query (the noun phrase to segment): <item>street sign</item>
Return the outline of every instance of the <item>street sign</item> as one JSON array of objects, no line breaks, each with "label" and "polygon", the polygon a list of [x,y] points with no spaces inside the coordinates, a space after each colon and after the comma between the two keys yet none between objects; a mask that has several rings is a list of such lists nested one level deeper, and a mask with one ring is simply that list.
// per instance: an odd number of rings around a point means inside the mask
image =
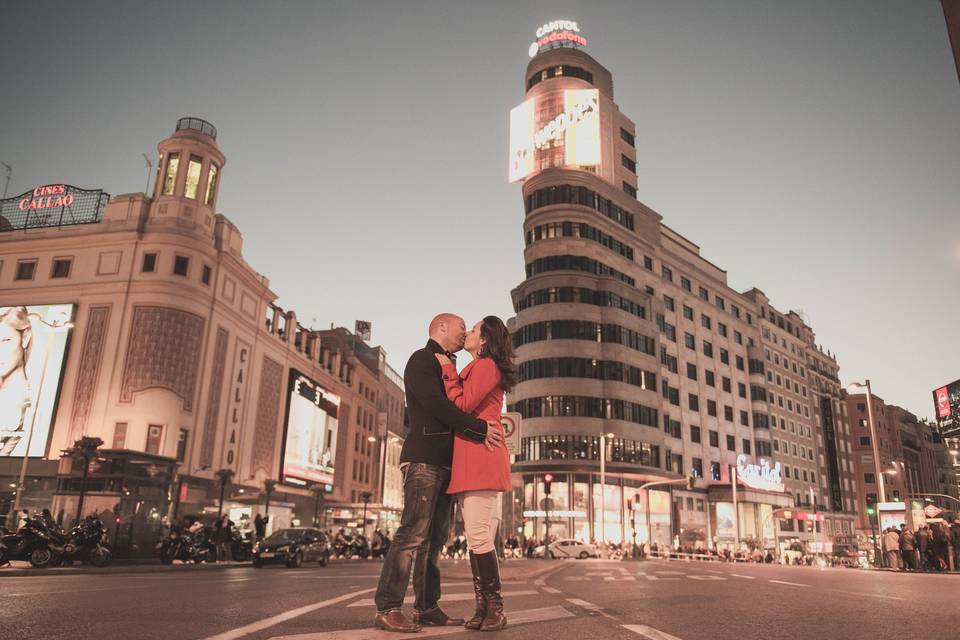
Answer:
[{"label": "street sign", "polygon": [[521,427],[521,414],[517,412],[501,413],[501,424],[504,430],[504,439],[507,452],[514,455],[518,454],[520,449]]},{"label": "street sign", "polygon": [[928,518],[935,518],[942,514],[944,510],[932,504],[929,504],[924,507],[923,511],[924,515]]}]

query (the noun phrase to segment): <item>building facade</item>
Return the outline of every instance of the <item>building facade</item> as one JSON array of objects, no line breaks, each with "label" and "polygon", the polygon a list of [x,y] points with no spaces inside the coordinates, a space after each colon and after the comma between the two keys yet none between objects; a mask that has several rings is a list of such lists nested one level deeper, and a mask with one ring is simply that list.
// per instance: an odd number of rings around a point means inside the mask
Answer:
[{"label": "building facade", "polygon": [[[509,322],[519,363],[520,382],[508,397],[508,409],[523,414],[522,444],[513,466],[516,521],[528,536],[650,541],[693,547],[738,547],[738,542],[769,549],[795,542],[824,543],[826,519],[838,534],[851,535],[855,500],[846,422],[840,402],[836,360],[814,347],[814,332],[794,313],[777,313],[760,290],[739,292],[728,285],[726,272],[703,257],[698,246],[663,223],[662,216],[637,200],[636,125],[615,104],[612,75],[577,44],[565,46],[561,43],[536,51],[524,75],[525,101],[511,112],[510,177],[522,182],[526,277],[511,293],[516,315]],[[817,531],[792,530],[776,510],[797,505],[819,509]],[[644,483],[682,479],[696,477],[693,491],[679,483],[642,490]],[[825,440],[822,413],[827,408],[832,446]],[[736,514],[732,485],[734,469],[739,475]],[[544,476],[552,476],[551,493],[545,494]],[[809,360],[823,364],[809,373]]]},{"label": "building facade", "polygon": [[[39,382],[33,366],[43,351],[43,344],[18,350],[22,362],[29,354],[27,395],[44,410],[27,422],[34,439],[21,504],[29,509],[50,506],[72,517],[78,510],[80,466],[61,454],[83,435],[102,439],[101,456],[90,466],[83,512],[114,510],[123,526],[142,536],[158,527],[165,516],[218,512],[222,484],[225,509],[238,521],[269,509],[273,526],[312,522],[326,503],[328,526],[356,521],[365,491],[377,513],[366,521],[371,526],[385,504],[396,507],[396,478],[380,471],[402,437],[403,383],[387,364],[383,349],[370,347],[344,329],[322,332],[300,325],[294,312],[281,309],[267,279],[244,261],[241,231],[215,209],[226,158],[216,142],[217,130],[204,120],[183,118],[173,135],[159,143],[160,160],[153,194],[133,193],[112,197],[95,215],[80,210],[82,193],[64,185],[37,188],[6,208],[0,235],[0,307],[8,320],[22,311],[35,319],[32,332],[46,331],[51,310],[67,311],[66,339],[50,337],[45,351],[60,377]],[[0,459],[4,487],[16,486],[25,448],[14,442]],[[18,431],[3,442],[20,441],[27,432],[22,412]],[[4,492],[3,510],[8,511],[17,498]]]}]

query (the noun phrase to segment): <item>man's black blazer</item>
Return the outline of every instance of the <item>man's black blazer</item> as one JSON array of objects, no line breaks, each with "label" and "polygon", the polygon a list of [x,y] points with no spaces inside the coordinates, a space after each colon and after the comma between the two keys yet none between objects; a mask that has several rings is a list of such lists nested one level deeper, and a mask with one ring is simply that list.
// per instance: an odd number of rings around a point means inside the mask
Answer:
[{"label": "man's black blazer", "polygon": [[431,339],[425,347],[415,352],[409,359],[404,372],[404,380],[407,408],[407,424],[408,430],[400,458],[400,463],[413,462],[448,467],[452,465],[454,435],[458,434],[481,443],[486,437],[487,423],[460,410],[447,398],[442,380],[442,369],[434,354],[445,352],[438,343]]}]

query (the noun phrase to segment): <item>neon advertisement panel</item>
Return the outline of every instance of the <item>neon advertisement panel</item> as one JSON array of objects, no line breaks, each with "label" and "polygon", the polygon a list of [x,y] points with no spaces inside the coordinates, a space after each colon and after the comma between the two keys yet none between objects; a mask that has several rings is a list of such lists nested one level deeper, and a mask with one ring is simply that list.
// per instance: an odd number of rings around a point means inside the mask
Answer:
[{"label": "neon advertisement panel", "polygon": [[0,457],[41,457],[45,456],[56,411],[64,366],[69,344],[69,329],[61,326],[73,318],[74,304],[0,307]]},{"label": "neon advertisement panel", "polygon": [[284,483],[302,486],[319,484],[333,485],[336,460],[339,415],[341,400],[339,396],[328,391],[315,381],[295,370],[290,370],[288,407],[284,442],[281,477]]},{"label": "neon advertisement panel", "polygon": [[595,89],[570,89],[543,95],[527,100],[510,111],[509,181],[514,182],[523,179],[536,171],[555,166],[593,167],[599,166],[601,155],[599,104],[599,91]]},{"label": "neon advertisement panel", "polygon": [[0,232],[84,224],[101,222],[104,208],[110,196],[101,190],[81,189],[67,184],[51,184],[40,186],[17,196],[0,200]]}]

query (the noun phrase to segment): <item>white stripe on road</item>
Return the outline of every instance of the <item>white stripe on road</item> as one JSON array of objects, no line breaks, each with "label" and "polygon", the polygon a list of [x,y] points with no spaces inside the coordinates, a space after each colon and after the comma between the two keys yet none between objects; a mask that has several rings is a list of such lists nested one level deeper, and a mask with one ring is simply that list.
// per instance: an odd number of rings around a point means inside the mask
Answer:
[{"label": "white stripe on road", "polygon": [[[457,601],[467,601],[475,598],[474,591],[449,594],[441,596],[441,603]],[[502,597],[514,597],[539,594],[537,590],[520,590],[518,591],[506,591],[502,592]],[[374,598],[360,600],[352,603],[347,607],[375,606]]]},{"label": "white stripe on road", "polygon": [[583,600],[578,598],[567,598],[567,601],[577,606],[593,611],[597,611],[601,609],[599,606]]},{"label": "white stripe on road", "polygon": [[754,576],[750,576],[738,574],[730,574],[731,576],[740,578],[752,580],[756,578]]},{"label": "white stripe on road", "polygon": [[[363,628],[282,636],[270,638],[270,640],[394,640],[399,637],[397,633],[377,630],[371,626]],[[526,623],[541,622],[566,618],[574,617],[574,614],[560,606],[541,608],[508,613],[508,623],[510,627]],[[428,627],[417,633],[415,637],[450,635],[467,631],[463,626],[451,626],[449,627]]]},{"label": "white stripe on road", "polygon": [[621,625],[626,629],[651,640],[681,640],[675,636],[666,633],[645,625]]},{"label": "white stripe on road", "polygon": [[342,602],[373,591],[374,587],[353,592],[331,599],[322,601],[287,611],[229,631],[206,638],[203,640],[234,640],[311,612],[323,608]]},{"label": "white stripe on road", "polygon": [[554,594],[558,594],[562,592],[558,589],[552,587],[544,586],[545,587],[541,587],[541,588],[544,592]]},{"label": "white stripe on road", "polygon": [[809,585],[792,582],[787,581],[775,580],[768,580],[768,582],[778,584],[793,586],[805,587],[809,586]]},{"label": "white stripe on road", "polygon": [[723,581],[727,579],[727,578],[719,576],[709,575],[690,575],[689,578],[694,580],[709,581]]}]

